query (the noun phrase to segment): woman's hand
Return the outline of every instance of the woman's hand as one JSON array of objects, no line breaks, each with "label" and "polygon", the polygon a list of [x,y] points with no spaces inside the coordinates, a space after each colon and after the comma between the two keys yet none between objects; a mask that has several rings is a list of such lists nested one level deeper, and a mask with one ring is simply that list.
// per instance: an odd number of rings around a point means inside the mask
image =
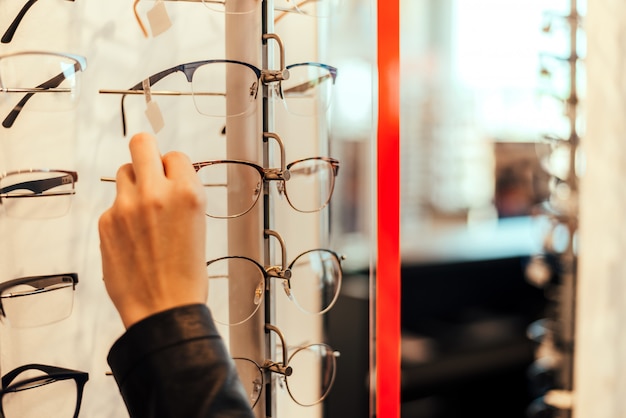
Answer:
[{"label": "woman's hand", "polygon": [[188,157],[180,152],[170,152],[161,156],[155,138],[145,133],[139,133],[132,138],[129,145],[132,163],[120,166],[116,178],[117,194],[113,205],[100,216],[99,223],[100,244],[103,267],[103,275],[107,291],[127,328],[140,320],[160,311],[179,306],[196,303],[206,303],[208,288],[205,264],[205,240],[206,232],[205,209],[205,197],[201,183]]}]

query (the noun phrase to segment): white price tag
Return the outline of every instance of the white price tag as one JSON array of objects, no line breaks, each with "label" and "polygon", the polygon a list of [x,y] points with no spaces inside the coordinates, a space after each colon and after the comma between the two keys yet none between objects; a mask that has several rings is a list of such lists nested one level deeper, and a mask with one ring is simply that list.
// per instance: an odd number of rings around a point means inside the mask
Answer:
[{"label": "white price tag", "polygon": [[163,1],[162,0],[158,0],[154,6],[147,12],[147,16],[150,26],[152,34],[155,37],[161,34],[169,29],[172,25],[172,24]]},{"label": "white price tag", "polygon": [[145,113],[149,121],[154,132],[157,133],[164,127],[164,120],[162,114],[158,105],[156,101],[151,101],[147,103],[147,107]]},{"label": "white price tag", "polygon": [[149,79],[144,79],[142,83],[143,90],[146,103],[146,109],[145,114],[154,132],[157,133],[164,127],[164,120],[158,104],[152,100],[151,92],[150,83]]}]

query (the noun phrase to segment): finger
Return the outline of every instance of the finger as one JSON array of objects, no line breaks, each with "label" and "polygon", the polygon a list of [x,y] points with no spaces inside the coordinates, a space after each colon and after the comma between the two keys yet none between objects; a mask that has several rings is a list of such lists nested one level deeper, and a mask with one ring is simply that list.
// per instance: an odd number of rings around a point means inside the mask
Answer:
[{"label": "finger", "polygon": [[147,133],[140,133],[133,136],[130,141],[129,146],[136,184],[142,184],[164,176],[164,170],[160,152],[155,138],[151,135]]},{"label": "finger", "polygon": [[179,180],[185,182],[191,182],[191,184],[196,184],[200,187],[200,181],[189,157],[185,154],[180,152],[172,151],[164,155],[162,159],[163,167],[165,172],[165,176],[169,179]]},{"label": "finger", "polygon": [[133,165],[128,163],[119,167],[119,168],[116,174],[116,191],[118,196],[125,193],[133,188],[135,183],[135,175]]}]

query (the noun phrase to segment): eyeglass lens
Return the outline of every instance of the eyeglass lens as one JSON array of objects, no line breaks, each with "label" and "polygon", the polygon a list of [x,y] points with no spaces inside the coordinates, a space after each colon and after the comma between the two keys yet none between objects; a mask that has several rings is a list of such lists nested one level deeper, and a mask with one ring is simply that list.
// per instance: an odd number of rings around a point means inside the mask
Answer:
[{"label": "eyeglass lens", "polygon": [[217,162],[198,169],[197,173],[202,182],[207,199],[206,214],[211,217],[218,218],[228,218],[240,216],[248,212],[255,204],[262,192],[262,177],[258,170],[252,166],[245,164],[235,163]]},{"label": "eyeglass lens", "polygon": [[325,344],[312,344],[296,349],[291,355],[288,362],[292,369],[292,373],[289,377],[283,376],[284,382],[290,395],[295,402],[303,406],[310,406],[318,403],[326,397],[332,387],[335,377],[336,367],[336,353],[332,348]]},{"label": "eyeglass lens", "polygon": [[[10,173],[0,179],[0,202],[7,216],[18,218],[38,219],[59,217],[65,215],[69,209],[74,191],[74,181],[70,173],[58,171],[25,171]],[[53,185],[51,187],[45,185]]]},{"label": "eyeglass lens", "polygon": [[65,282],[67,283],[58,283],[42,288],[38,288],[25,284],[19,285],[3,290],[0,295],[3,311],[6,319],[12,327],[19,328],[35,327],[50,324],[64,319],[70,316],[73,308],[74,292],[74,284]]},{"label": "eyeglass lens", "polygon": [[[246,321],[254,315],[260,306],[264,295],[265,287],[264,273],[255,263],[245,258],[231,257],[226,257],[207,264],[207,272],[209,288],[208,304],[216,322],[225,325],[238,325]],[[239,302],[231,305],[227,296],[231,294],[245,295],[238,298]]]},{"label": "eyeglass lens", "polygon": [[281,94],[284,100],[284,104],[288,112],[296,115],[305,116],[311,116],[324,114],[329,107],[331,100],[334,79],[330,69],[325,66],[321,66],[308,63],[288,66],[289,78],[280,82]]},{"label": "eyeglass lens", "polygon": [[246,394],[250,402],[251,407],[254,407],[257,403],[261,395],[263,388],[263,373],[256,363],[249,359],[245,358],[233,358],[239,377],[243,385]]},{"label": "eyeglass lens", "polygon": [[[0,87],[11,97],[7,102],[12,106],[24,97],[25,91],[30,93],[34,89],[38,89],[37,93],[28,101],[28,108],[32,110],[51,111],[63,111],[73,109],[79,95],[79,79],[80,71],[77,71],[77,62],[70,57],[52,54],[30,53],[5,56],[0,59]],[[54,79],[59,80],[52,88],[40,87],[45,83]]]},{"label": "eyeglass lens", "polygon": [[252,110],[255,103],[258,87],[258,78],[256,73],[250,68],[245,65],[228,62],[211,62],[198,67],[193,74],[192,82],[192,92],[195,105],[199,113],[209,116],[218,117],[228,116],[232,117],[246,114]]},{"label": "eyeglass lens", "polygon": [[290,266],[292,276],[289,282],[291,298],[301,310],[311,314],[325,313],[333,306],[339,294],[342,272],[339,260],[334,253],[324,250],[312,250],[302,254],[295,259]]},{"label": "eyeglass lens", "polygon": [[296,210],[302,212],[315,212],[320,210],[326,206],[330,200],[334,187],[335,175],[333,166],[329,161],[319,158],[310,158],[293,163],[288,166],[290,176],[289,180],[278,185],[280,193],[282,187],[284,187],[284,191],[291,206]]},{"label": "eyeglass lens", "polygon": [[[77,406],[78,390],[76,381],[72,379],[57,380],[47,375],[42,375],[40,380],[33,381],[25,385],[16,387],[14,391],[4,393],[2,397],[2,408],[5,417],[10,418],[15,417],[26,418],[57,417],[70,418],[76,415]],[[25,372],[24,374],[19,377],[27,377]]]}]

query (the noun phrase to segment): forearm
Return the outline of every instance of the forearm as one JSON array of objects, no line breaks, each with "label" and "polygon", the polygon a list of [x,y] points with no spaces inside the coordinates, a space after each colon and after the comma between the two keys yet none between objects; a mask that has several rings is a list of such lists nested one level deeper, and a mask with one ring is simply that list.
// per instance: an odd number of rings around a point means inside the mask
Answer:
[{"label": "forearm", "polygon": [[206,305],[188,305],[156,314],[133,325],[114,345],[109,354],[108,360],[130,414],[135,418],[151,417],[253,417],[249,404],[238,377],[233,363],[216,329]]}]

